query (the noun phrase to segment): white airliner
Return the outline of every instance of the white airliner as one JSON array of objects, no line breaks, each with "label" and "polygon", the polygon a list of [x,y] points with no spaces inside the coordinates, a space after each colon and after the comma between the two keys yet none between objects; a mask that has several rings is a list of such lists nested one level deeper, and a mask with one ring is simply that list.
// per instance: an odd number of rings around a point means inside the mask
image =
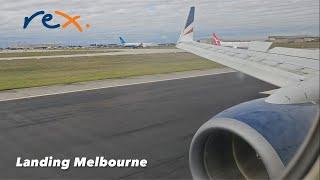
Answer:
[{"label": "white airliner", "polygon": [[[272,42],[250,42],[247,49],[240,49],[196,42],[193,38],[194,30],[194,20],[195,8],[191,7],[186,23],[177,43],[177,47],[194,54],[224,65],[276,86],[277,88],[264,93],[269,97],[248,101],[232,107],[216,115],[198,129],[191,142],[189,154],[189,164],[193,179],[304,179],[312,166],[318,169],[316,164],[319,153],[319,136],[316,136],[319,124],[319,50],[313,50],[295,49],[278,47],[270,49]],[[231,87],[240,89],[241,87]]]},{"label": "white airliner", "polygon": [[219,46],[223,46],[228,47],[239,48],[246,49],[249,47],[249,43],[251,42],[238,41],[240,42],[234,41],[221,41],[215,33],[213,33],[212,36],[212,44]]},{"label": "white airliner", "polygon": [[157,46],[157,44],[151,43],[145,43],[141,42],[137,43],[128,43],[121,37],[119,37],[120,41],[120,44],[124,47],[138,48],[143,47],[153,46]]}]

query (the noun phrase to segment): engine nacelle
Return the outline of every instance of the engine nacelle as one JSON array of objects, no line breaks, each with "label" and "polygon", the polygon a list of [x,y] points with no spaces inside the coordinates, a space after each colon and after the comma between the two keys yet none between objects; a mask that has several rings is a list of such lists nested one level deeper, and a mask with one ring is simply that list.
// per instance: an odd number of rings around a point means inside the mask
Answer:
[{"label": "engine nacelle", "polygon": [[315,119],[319,117],[319,105],[315,104],[297,104],[285,105],[271,104],[264,101],[264,99],[259,99],[243,103],[228,109],[220,113],[201,126],[193,138],[190,149],[189,156],[189,160],[191,172],[194,179],[278,179],[286,166],[293,157],[304,140],[310,127]]}]

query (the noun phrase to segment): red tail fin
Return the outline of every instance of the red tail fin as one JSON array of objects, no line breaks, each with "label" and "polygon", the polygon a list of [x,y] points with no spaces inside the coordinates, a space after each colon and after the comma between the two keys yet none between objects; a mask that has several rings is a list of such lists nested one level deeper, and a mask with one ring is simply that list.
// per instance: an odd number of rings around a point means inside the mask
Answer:
[{"label": "red tail fin", "polygon": [[212,36],[212,44],[219,46],[221,46],[221,42],[219,38],[217,37],[215,33],[213,33]]}]

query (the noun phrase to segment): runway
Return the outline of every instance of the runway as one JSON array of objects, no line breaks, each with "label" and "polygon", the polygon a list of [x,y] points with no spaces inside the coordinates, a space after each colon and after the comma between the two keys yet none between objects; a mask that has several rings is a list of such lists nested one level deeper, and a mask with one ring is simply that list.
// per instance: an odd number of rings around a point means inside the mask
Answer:
[{"label": "runway", "polygon": [[[12,101],[0,102],[0,178],[52,178],[59,179],[63,178],[88,179],[98,178],[105,179],[192,179],[188,167],[188,153],[189,145],[193,135],[200,126],[214,115],[223,110],[239,103],[265,96],[258,93],[273,89],[273,86],[238,72],[151,83],[79,92]],[[56,168],[14,168],[17,156],[25,158],[42,158],[46,156],[53,156],[57,158],[72,158],[76,156],[84,156],[91,158],[98,156],[104,156],[108,158],[127,158],[148,159],[148,166],[144,168],[72,168],[66,171]]]},{"label": "runway", "polygon": [[66,55],[62,55],[42,56],[38,56],[18,57],[2,57],[1,59],[1,52],[0,55],[0,61],[17,60],[39,59],[61,58],[83,57],[103,56],[109,56],[124,55],[128,55],[147,54],[166,53],[174,53],[185,52],[185,51],[178,49],[117,49],[117,52],[104,52],[102,51],[98,53],[78,54]]}]

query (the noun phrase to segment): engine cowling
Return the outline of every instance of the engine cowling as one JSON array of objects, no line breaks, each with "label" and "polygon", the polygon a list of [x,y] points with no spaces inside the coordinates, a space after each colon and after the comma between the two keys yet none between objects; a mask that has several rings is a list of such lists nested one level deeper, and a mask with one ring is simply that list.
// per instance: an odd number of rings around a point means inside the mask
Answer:
[{"label": "engine cowling", "polygon": [[296,152],[304,140],[310,127],[315,119],[319,117],[319,105],[310,103],[283,105],[266,103],[264,99],[258,99],[237,105],[218,114],[200,127],[193,138],[190,149],[189,158],[190,169],[194,179],[278,179]]}]

